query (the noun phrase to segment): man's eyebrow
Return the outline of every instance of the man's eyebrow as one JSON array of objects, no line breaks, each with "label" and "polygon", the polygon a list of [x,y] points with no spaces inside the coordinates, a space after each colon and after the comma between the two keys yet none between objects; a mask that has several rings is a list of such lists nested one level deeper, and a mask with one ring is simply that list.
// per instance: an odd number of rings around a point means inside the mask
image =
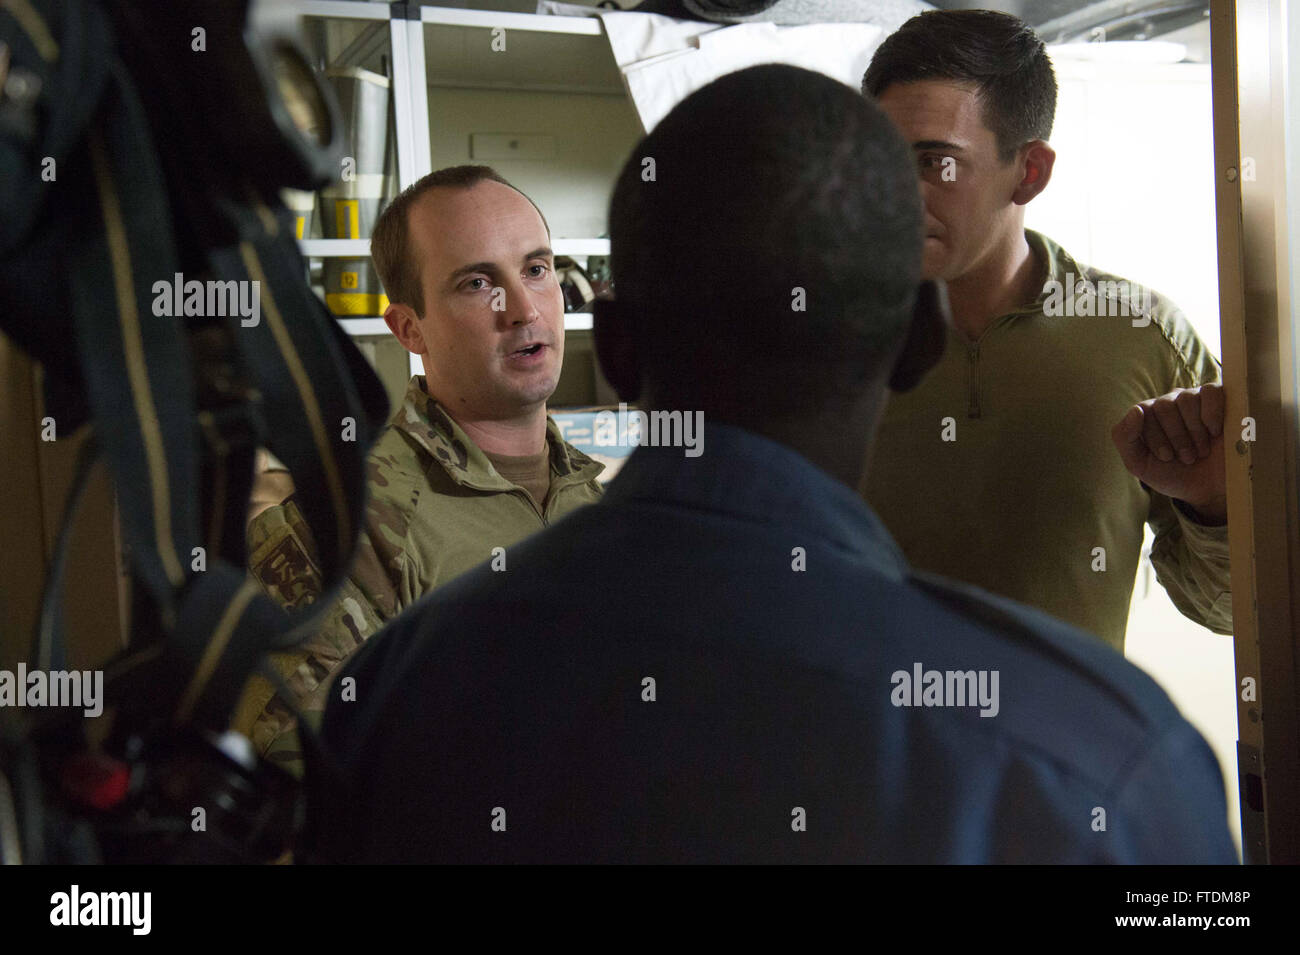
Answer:
[{"label": "man's eyebrow", "polygon": [[[449,280],[453,282],[466,275],[478,272],[492,273],[499,269],[498,263],[483,261],[462,266],[451,273]],[[540,247],[529,252],[523,257],[524,261],[540,257],[553,257],[553,250],[548,247]]]},{"label": "man's eyebrow", "polygon": [[965,147],[953,142],[937,140],[922,140],[917,141],[912,144],[913,149],[917,150],[940,149],[945,149],[953,151],[964,151]]},{"label": "man's eyebrow", "polygon": [[454,282],[459,278],[465,275],[477,272],[493,272],[498,268],[496,263],[486,261],[469,264],[461,267],[452,272],[449,279]]}]

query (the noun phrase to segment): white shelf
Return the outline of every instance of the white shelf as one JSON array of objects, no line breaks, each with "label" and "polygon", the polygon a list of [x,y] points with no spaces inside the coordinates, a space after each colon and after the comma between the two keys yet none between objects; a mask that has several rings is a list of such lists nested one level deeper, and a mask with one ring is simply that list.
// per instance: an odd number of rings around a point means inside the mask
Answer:
[{"label": "white shelf", "polygon": [[[299,241],[300,251],[304,257],[366,257],[370,255],[370,240],[312,239]],[[557,238],[552,241],[553,250],[556,255],[578,256],[595,255],[610,255],[609,238],[575,239]]]},{"label": "white shelf", "polygon": [[425,24],[493,28],[499,27],[523,31],[599,36],[603,32],[600,20],[595,17],[575,17],[458,9],[435,7],[421,7],[421,22]]},{"label": "white shelf", "polygon": [[300,251],[304,257],[368,257],[370,253],[370,239],[353,240],[333,239],[311,239],[309,240],[299,240]]},{"label": "white shelf", "polygon": [[[427,86],[440,92],[452,89],[487,89],[517,92],[546,92],[579,93],[626,98],[626,88],[606,36],[597,27],[599,22],[588,18],[446,10],[442,13],[467,14],[475,18],[475,25],[464,25],[465,16],[455,17],[457,23],[410,23],[421,28],[424,44]],[[497,37],[508,46],[509,56],[503,56],[493,48]],[[520,26],[508,29],[503,17],[518,17]]]},{"label": "white shelf", "polygon": [[[421,22],[426,24],[493,28],[498,27],[523,31],[561,33],[580,35],[601,35],[602,26],[598,18],[583,16],[574,17],[436,7],[421,7]],[[354,0],[300,0],[297,6],[301,15],[327,18],[348,19],[389,20],[392,14],[387,3],[365,3]]]},{"label": "white shelf", "polygon": [[383,318],[379,317],[369,317],[347,318],[338,317],[337,321],[350,336],[371,336],[388,334],[389,330]]},{"label": "white shelf", "polygon": [[355,0],[300,0],[297,6],[301,15],[330,18],[351,19],[389,20],[391,15],[388,3],[362,3]]},{"label": "white shelf", "polygon": [[[382,317],[336,317],[337,321],[350,336],[362,337],[390,334],[386,323]],[[588,313],[566,313],[564,323],[565,331],[588,330],[592,329],[592,315]]]},{"label": "white shelf", "polygon": [[571,239],[559,238],[552,241],[553,250],[556,255],[579,256],[591,255],[606,256],[610,255],[610,240],[606,238],[580,239]]}]

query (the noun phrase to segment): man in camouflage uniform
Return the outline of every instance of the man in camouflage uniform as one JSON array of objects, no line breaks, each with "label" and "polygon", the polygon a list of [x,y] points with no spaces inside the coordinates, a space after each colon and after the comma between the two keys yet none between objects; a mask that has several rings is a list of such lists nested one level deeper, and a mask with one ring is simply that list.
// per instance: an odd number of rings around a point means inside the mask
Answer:
[{"label": "man in camouflage uniform", "polygon": [[[234,722],[266,757],[297,773],[302,767],[292,703],[310,720],[318,720],[337,669],[359,646],[412,602],[470,568],[503,553],[504,548],[601,495],[596,478],[604,467],[566,443],[544,408],[560,374],[564,336],[563,296],[554,274],[548,227],[536,206],[487,167],[462,165],[430,174],[403,192],[381,215],[372,238],[372,256],[391,303],[383,317],[407,350],[420,355],[426,374],[412,378],[402,403],[368,455],[368,511],[354,563],[336,602],[322,614],[312,636],[296,649],[270,658],[294,698],[286,702],[264,679],[254,678]],[[319,598],[321,580],[311,533],[292,497],[259,513],[248,530],[251,570],[271,595],[287,607],[299,608]]]}]

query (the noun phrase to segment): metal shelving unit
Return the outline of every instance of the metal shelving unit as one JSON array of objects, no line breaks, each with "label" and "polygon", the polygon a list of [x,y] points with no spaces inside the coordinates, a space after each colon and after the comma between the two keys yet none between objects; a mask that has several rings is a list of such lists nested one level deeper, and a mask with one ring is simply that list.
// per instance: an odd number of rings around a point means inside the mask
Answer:
[{"label": "metal shelving unit", "polygon": [[[306,0],[300,5],[304,18],[335,21],[335,40],[344,44],[329,60],[330,67],[367,67],[386,56],[389,68],[396,149],[397,188],[404,189],[432,170],[428,90],[429,77],[425,31],[427,27],[503,29],[509,34],[602,37],[602,24],[594,17],[565,17],[408,5],[404,6],[348,0]],[[311,258],[370,256],[370,240],[305,238],[299,241],[303,256]],[[558,238],[552,243],[556,254],[582,258],[609,254],[609,239],[594,238]],[[347,333],[361,338],[389,333],[381,317],[344,317],[338,319]],[[588,330],[592,325],[590,313],[566,313],[565,330]],[[515,86],[506,81],[499,88],[545,90],[538,82]],[[339,41],[339,22],[355,25],[345,30],[352,37]],[[422,372],[418,356],[409,356],[412,374]]]}]

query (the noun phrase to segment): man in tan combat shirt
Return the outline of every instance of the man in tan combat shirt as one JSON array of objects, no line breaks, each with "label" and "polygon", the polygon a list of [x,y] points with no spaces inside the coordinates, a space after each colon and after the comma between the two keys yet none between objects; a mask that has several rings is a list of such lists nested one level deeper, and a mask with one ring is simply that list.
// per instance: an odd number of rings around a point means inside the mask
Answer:
[{"label": "man in tan combat shirt", "polygon": [[[574,509],[600,498],[599,465],[565,442],[545,411],[560,376],[564,341],[564,302],[555,274],[548,225],[535,205],[487,166],[457,166],[430,174],[404,191],[381,214],[372,237],[372,258],[390,300],[384,321],[407,350],[421,357],[425,375],[413,377],[402,403],[368,455],[368,513],[353,567],[335,604],[324,613],[313,636],[292,652],[274,654],[270,659],[294,696],[292,703],[309,719],[319,719],[333,676],[353,651],[408,605],[430,591]],[[320,577],[310,532],[292,498],[257,515],[248,529],[251,570],[272,596],[291,609],[310,603],[320,594]],[[260,753],[295,773],[302,772],[294,712],[263,678],[254,678],[234,723],[249,735]]]},{"label": "man in tan combat shirt", "polygon": [[1047,141],[1054,123],[1057,86],[1045,45],[1022,20],[993,10],[944,10],[915,16],[876,49],[862,91],[876,100],[914,149],[926,212],[923,273],[946,283],[953,320],[944,357],[915,390],[892,398],[883,415],[865,496],[913,565],[1021,601],[1094,634],[1122,653],[1146,523],[1155,534],[1150,559],[1159,581],[1180,613],[1213,631],[1231,633],[1232,617],[1224,461],[1224,402],[1218,363],[1174,303],[1129,280],[1083,265],[1048,237],[1024,228],[1025,207],[1049,185],[1056,154]]}]

